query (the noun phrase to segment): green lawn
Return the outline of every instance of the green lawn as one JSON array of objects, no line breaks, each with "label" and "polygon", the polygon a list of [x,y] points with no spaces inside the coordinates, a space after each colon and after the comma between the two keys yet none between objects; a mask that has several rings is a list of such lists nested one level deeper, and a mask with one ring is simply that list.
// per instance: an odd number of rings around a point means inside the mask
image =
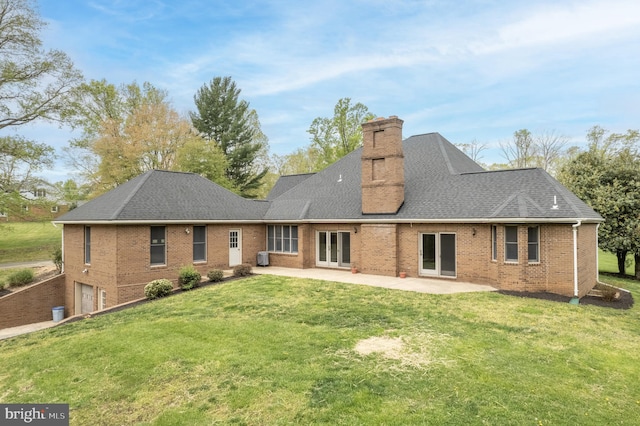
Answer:
[{"label": "green lawn", "polygon": [[[601,272],[618,273],[619,271],[617,263],[617,257],[613,254],[609,253],[599,250],[599,269]],[[634,275],[635,271],[635,264],[633,255],[628,255],[627,260],[628,263],[625,268],[625,273],[628,275]]]},{"label": "green lawn", "polygon": [[55,227],[49,222],[31,222],[29,223],[0,223],[0,263],[19,262],[46,260],[52,259],[52,253],[54,249],[61,246],[62,232],[62,227]]},{"label": "green lawn", "polygon": [[[637,306],[626,311],[505,296],[495,293],[431,295],[320,281],[267,276],[258,276],[191,291],[136,307],[0,342],[0,402],[58,402],[71,404],[71,424],[144,424],[167,425],[239,424],[418,424],[571,425],[638,424],[640,413],[640,312]],[[640,283],[621,280],[638,298]],[[374,352],[359,352],[364,347]]]}]

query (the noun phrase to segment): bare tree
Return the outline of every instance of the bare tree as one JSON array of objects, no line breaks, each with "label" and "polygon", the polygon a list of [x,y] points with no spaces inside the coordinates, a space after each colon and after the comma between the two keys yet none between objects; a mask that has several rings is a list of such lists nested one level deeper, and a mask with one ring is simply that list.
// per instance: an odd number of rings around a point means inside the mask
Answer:
[{"label": "bare tree", "polygon": [[540,167],[551,174],[555,174],[560,159],[563,154],[564,148],[568,142],[569,138],[556,132],[554,129],[550,131],[544,131],[534,137],[535,162],[538,167]]},{"label": "bare tree", "polygon": [[481,144],[475,139],[468,143],[462,143],[456,144],[461,150],[475,162],[479,162],[483,158],[479,155],[488,148],[486,144]]},{"label": "bare tree", "polygon": [[500,143],[503,157],[507,160],[509,166],[515,168],[524,168],[533,166],[533,162],[535,155],[535,149],[533,137],[528,129],[522,129],[515,132],[514,133],[512,142]]}]

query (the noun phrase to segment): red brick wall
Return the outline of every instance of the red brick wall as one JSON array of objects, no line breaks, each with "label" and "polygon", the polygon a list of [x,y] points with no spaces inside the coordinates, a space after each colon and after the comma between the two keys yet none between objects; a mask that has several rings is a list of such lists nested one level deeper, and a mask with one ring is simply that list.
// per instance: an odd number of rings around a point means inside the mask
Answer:
[{"label": "red brick wall", "polygon": [[403,121],[394,116],[387,119],[377,119],[362,124],[363,136],[363,147],[361,157],[362,213],[396,213],[404,201],[404,160],[402,142],[402,129]]},{"label": "red brick wall", "polygon": [[[459,281],[491,285],[499,289],[534,292],[543,291],[558,293],[569,296],[573,296],[573,238],[571,224],[551,224],[539,225],[540,241],[540,262],[528,263],[528,226],[536,225],[518,225],[518,263],[506,262],[504,251],[504,225],[497,225],[497,260],[491,260],[491,224],[401,224],[399,228],[399,269],[407,272],[408,276],[419,276],[419,239],[421,233],[439,233],[444,232],[456,234],[456,280]],[[580,227],[579,236],[579,260],[580,296],[585,295],[595,284],[596,266],[595,224],[587,224]],[[364,244],[362,256],[366,257],[371,244]],[[395,260],[391,258],[386,261],[391,268]],[[375,249],[383,251],[384,245]],[[381,256],[379,261],[384,261],[385,257]]]},{"label": "red brick wall", "polygon": [[75,283],[82,283],[94,287],[94,309],[98,308],[100,288],[107,291],[107,307],[144,297],[144,285],[153,280],[163,278],[172,280],[176,286],[180,267],[186,265],[194,265],[204,278],[211,269],[229,269],[229,251],[228,247],[229,229],[239,229],[242,233],[242,261],[256,266],[257,252],[265,249],[266,239],[266,225],[207,225],[207,261],[193,263],[193,238],[191,225],[166,225],[166,265],[150,266],[150,225],[92,225],[91,230],[91,265],[84,265],[84,227],[80,225],[65,225],[64,243],[65,269],[67,273],[65,303],[71,307],[75,307]]},{"label": "red brick wall", "polygon": [[578,285],[579,289],[579,298],[585,295],[592,289],[596,282],[598,276],[597,253],[597,226],[594,224],[582,224],[578,229],[578,259],[579,281]]},{"label": "red brick wall", "polygon": [[[53,307],[65,305],[64,296],[64,291],[65,279],[64,275],[59,275],[50,279],[19,290],[0,298],[0,329],[47,321],[53,320],[52,311]],[[69,309],[65,308],[65,317],[69,315]]]},{"label": "red brick wall", "polygon": [[[394,224],[362,224],[360,227],[360,245],[361,249],[360,254],[353,257],[359,257],[358,268],[362,273],[389,276],[397,276],[399,272],[399,259],[404,258],[403,253],[399,246],[399,242],[401,238],[398,231],[398,225]],[[414,250],[413,258],[417,263],[417,250]]]}]

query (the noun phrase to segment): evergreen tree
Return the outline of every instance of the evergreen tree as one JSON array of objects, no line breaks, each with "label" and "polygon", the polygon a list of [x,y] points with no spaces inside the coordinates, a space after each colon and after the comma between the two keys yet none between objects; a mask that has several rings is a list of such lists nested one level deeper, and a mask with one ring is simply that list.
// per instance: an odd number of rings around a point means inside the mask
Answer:
[{"label": "evergreen tree", "polygon": [[190,114],[193,125],[207,141],[215,142],[222,150],[227,160],[226,177],[240,195],[253,198],[257,195],[268,169],[260,167],[259,157],[266,147],[265,137],[260,130],[256,112],[250,109],[249,103],[238,98],[241,90],[237,88],[235,82],[229,77],[215,77],[208,85],[204,85],[199,89],[194,98],[197,111]]}]

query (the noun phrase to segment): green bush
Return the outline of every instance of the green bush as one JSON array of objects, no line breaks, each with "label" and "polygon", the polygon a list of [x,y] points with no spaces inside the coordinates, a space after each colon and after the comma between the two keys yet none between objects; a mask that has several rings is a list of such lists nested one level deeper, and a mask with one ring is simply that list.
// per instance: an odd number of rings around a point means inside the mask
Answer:
[{"label": "green bush", "polygon": [[233,275],[237,277],[241,277],[251,275],[252,273],[252,266],[249,264],[244,264],[236,265],[233,269]]},{"label": "green bush", "polygon": [[196,287],[200,284],[201,278],[201,274],[197,271],[193,265],[187,265],[180,268],[179,273],[179,277],[178,282],[180,286],[183,290],[188,290]]},{"label": "green bush", "polygon": [[34,279],[35,275],[33,269],[26,268],[17,271],[9,275],[6,280],[9,286],[20,286],[25,285],[31,283]]},{"label": "green bush", "polygon": [[159,279],[149,282],[144,288],[144,293],[146,298],[150,299],[154,299],[166,296],[170,294],[173,288],[173,285],[171,281],[167,279]]},{"label": "green bush", "polygon": [[59,274],[60,273],[62,272],[62,251],[61,247],[57,247],[51,254],[52,254],[52,260]]},{"label": "green bush", "polygon": [[219,269],[215,269],[208,272],[207,276],[211,282],[218,282],[223,280],[224,276],[223,271]]}]

